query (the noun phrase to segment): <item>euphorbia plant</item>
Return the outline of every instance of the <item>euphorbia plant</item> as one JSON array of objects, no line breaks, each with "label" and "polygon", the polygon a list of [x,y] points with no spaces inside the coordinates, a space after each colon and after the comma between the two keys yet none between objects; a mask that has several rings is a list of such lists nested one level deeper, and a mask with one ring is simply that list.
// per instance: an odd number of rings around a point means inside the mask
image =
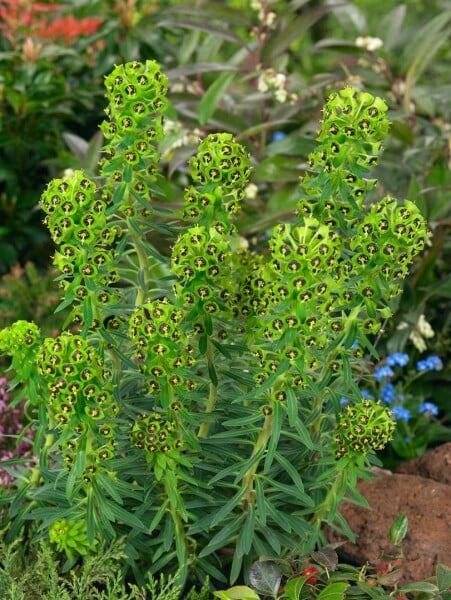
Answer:
[{"label": "euphorbia plant", "polygon": [[[309,156],[309,171],[301,181],[297,213],[290,222],[277,225],[261,253],[247,251],[234,220],[251,173],[251,160],[246,150],[227,133],[210,134],[200,143],[197,155],[189,161],[193,183],[186,189],[181,213],[166,210],[158,172],[159,145],[164,136],[167,79],[155,62],[121,64],[106,79],[108,105],[102,130],[106,139],[97,182],[80,172],[50,182],[40,201],[56,249],[53,261],[62,274],[57,278],[65,296],[60,306],[72,309],[66,330],[54,338],[41,339],[37,324],[20,321],[0,332],[0,351],[11,356],[16,383],[23,386],[36,432],[34,452],[41,458],[36,468],[24,469],[15,486],[3,492],[3,504],[9,504],[10,539],[30,520],[37,524],[29,528],[31,536],[51,536],[72,560],[118,536],[126,536],[128,562],[138,579],[145,570],[182,569],[182,576],[235,580],[256,557],[305,554],[321,541],[324,522],[352,536],[337,507],[346,494],[363,503],[354,486],[392,435],[394,422],[386,406],[362,398],[356,382],[365,369],[365,355],[377,353],[371,341],[391,312],[390,304],[426,238],[425,223],[414,204],[388,197],[367,206],[363,201],[376,182],[368,177],[389,128],[384,100],[350,88],[332,94],[326,104],[316,150]],[[167,253],[152,242],[156,234],[169,240]],[[339,400],[344,394],[351,402],[342,410]]]}]

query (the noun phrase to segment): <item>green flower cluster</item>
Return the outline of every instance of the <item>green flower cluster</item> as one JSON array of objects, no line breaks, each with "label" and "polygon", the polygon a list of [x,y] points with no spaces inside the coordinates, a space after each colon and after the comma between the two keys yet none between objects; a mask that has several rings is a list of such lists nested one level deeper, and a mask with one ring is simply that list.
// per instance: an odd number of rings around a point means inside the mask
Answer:
[{"label": "green flower cluster", "polygon": [[244,196],[243,189],[249,179],[251,168],[249,155],[241,144],[237,143],[231,134],[227,133],[209,134],[199,145],[197,154],[190,159],[189,164],[193,179],[200,184],[200,189],[190,186],[185,193],[185,204],[184,219],[195,221],[197,224],[212,223],[216,220],[227,223],[232,215],[236,213]]},{"label": "green flower cluster", "polygon": [[217,227],[195,226],[191,227],[179,235],[172,249],[171,258],[172,273],[177,276],[178,280],[174,287],[176,297],[182,299],[186,305],[200,305],[203,311],[212,314],[218,311],[218,301],[221,297],[222,290],[226,288],[230,275],[230,266],[226,258],[230,255],[230,244],[225,234],[224,228],[219,221]]},{"label": "green flower cluster", "polygon": [[212,332],[212,315],[233,315],[233,294],[236,284],[233,268],[233,251],[238,244],[238,238],[231,219],[237,211],[244,196],[244,187],[248,181],[251,170],[250,158],[243,146],[235,141],[231,134],[210,134],[199,146],[198,153],[189,160],[193,178],[198,184],[188,188],[185,193],[184,219],[196,222],[179,235],[172,249],[171,258],[171,268],[178,281],[173,286],[175,297],[185,305],[197,319],[194,332],[200,334],[207,330],[209,336]]},{"label": "green flower cluster", "polygon": [[375,186],[375,180],[364,177],[369,169],[378,163],[378,155],[388,132],[389,122],[385,114],[388,108],[382,99],[365,92],[359,92],[350,87],[330,95],[324,109],[321,129],[317,139],[320,143],[317,149],[310,154],[308,162],[312,172],[303,177],[302,188],[307,198],[300,201],[298,208],[301,214],[309,204],[309,197],[313,196],[315,205],[314,216],[319,217],[326,202],[333,198],[343,203],[344,210],[348,212],[352,206],[356,207],[355,202],[363,198],[367,192]]},{"label": "green flower cluster", "polygon": [[45,222],[55,243],[60,248],[55,253],[53,263],[61,272],[60,285],[66,291],[66,296],[82,303],[95,288],[97,292],[91,302],[98,307],[104,306],[112,301],[113,297],[106,287],[118,280],[119,276],[114,266],[115,252],[113,247],[121,233],[117,226],[108,226],[106,214],[107,202],[98,196],[95,183],[85,176],[82,171],[75,171],[70,178],[52,180],[42,195],[40,203],[46,214]]},{"label": "green flower cluster", "polygon": [[[194,350],[180,326],[183,316],[183,312],[175,307],[167,298],[147,302],[136,309],[129,320],[129,332],[134,344],[134,357],[142,371],[146,376],[146,384],[149,392],[153,394],[163,392],[162,397],[166,398],[165,403],[167,408],[175,390],[185,389],[191,392],[195,387],[195,383],[186,375],[194,363],[193,354]],[[168,391],[168,385],[172,392]]]},{"label": "green flower cluster", "polygon": [[114,426],[113,421],[118,412],[118,407],[113,398],[111,385],[102,360],[83,337],[65,332],[55,338],[45,338],[36,360],[38,372],[46,386],[49,393],[49,399],[47,410],[49,418],[65,433],[63,437],[64,441],[61,447],[65,464],[70,469],[74,463],[78,450],[84,450],[86,454],[86,461],[84,479],[88,483],[99,465],[113,456],[114,444],[113,434]]},{"label": "green flower cluster", "polygon": [[49,529],[49,537],[51,542],[56,545],[57,550],[66,554],[67,558],[72,562],[77,555],[85,556],[89,550],[93,550],[97,544],[97,540],[92,544],[89,543],[87,532],[86,524],[85,520],[73,521],[61,519],[52,524]]},{"label": "green flower cluster", "polygon": [[321,131],[318,137],[319,145],[309,158],[312,172],[305,176],[301,184],[304,196],[298,203],[298,218],[292,225],[283,224],[276,226],[269,241],[270,260],[249,260],[249,269],[241,295],[247,312],[252,316],[248,323],[248,334],[252,349],[259,359],[259,369],[254,378],[259,386],[277,373],[278,377],[268,394],[273,399],[284,398],[287,386],[309,384],[314,388],[316,379],[327,380],[343,372],[343,362],[352,362],[355,355],[354,342],[366,345],[366,336],[377,332],[383,320],[390,316],[389,299],[400,292],[400,281],[408,274],[408,267],[423,248],[427,235],[425,222],[416,206],[407,200],[401,205],[389,196],[368,208],[363,203],[364,196],[374,183],[364,177],[369,167],[377,162],[377,156],[388,129],[387,107],[382,100],[349,88],[331,96],[326,105]]},{"label": "green flower cluster", "polygon": [[182,458],[181,454],[183,446],[183,441],[179,434],[176,422],[166,417],[159,413],[154,412],[149,414],[141,414],[132,426],[130,436],[133,446],[141,450],[145,450],[147,463],[151,467],[157,472],[162,474],[167,468],[171,468],[176,462],[180,462]]},{"label": "green flower cluster", "polygon": [[[106,112],[108,119],[102,123],[101,128],[107,142],[100,164],[102,176],[107,176],[117,184],[124,184],[115,187],[113,202],[118,201],[126,217],[135,215],[135,201],[145,211],[149,210],[150,193],[149,182],[156,178],[159,158],[157,142],[163,138],[163,114],[167,105],[166,97],[168,80],[155,61],[148,60],[144,63],[136,61],[117,66],[105,79],[106,95],[109,103]],[[131,190],[130,196],[124,200],[124,188]]]},{"label": "green flower cluster", "polygon": [[338,459],[348,454],[365,455],[370,452],[382,450],[388,442],[392,439],[395,428],[395,422],[389,409],[378,402],[363,399],[359,402],[345,407],[336,426],[336,434],[334,439],[336,446],[335,453]]},{"label": "green flower cluster", "polygon": [[36,355],[41,343],[40,331],[36,323],[20,320],[0,331],[0,353],[4,353],[12,358],[11,366],[16,371],[21,374],[21,379],[25,381],[33,369]]}]

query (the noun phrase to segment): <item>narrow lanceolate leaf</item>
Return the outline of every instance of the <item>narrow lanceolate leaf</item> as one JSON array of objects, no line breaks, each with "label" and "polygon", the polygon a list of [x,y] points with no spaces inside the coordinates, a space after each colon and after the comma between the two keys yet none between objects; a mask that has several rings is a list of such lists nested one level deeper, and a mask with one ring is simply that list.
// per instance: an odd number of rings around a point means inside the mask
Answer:
[{"label": "narrow lanceolate leaf", "polygon": [[294,41],[302,37],[303,34],[325,15],[330,11],[334,10],[333,6],[323,6],[304,12],[299,16],[293,19],[287,26],[282,28],[271,35],[265,44],[262,56],[263,60],[273,59],[287,50]]},{"label": "narrow lanceolate leaf", "polygon": [[252,546],[253,539],[255,526],[255,512],[253,506],[249,505],[247,512],[246,518],[243,526],[238,537],[235,549],[235,552],[245,557],[249,553]]},{"label": "narrow lanceolate leaf", "polygon": [[233,519],[222,528],[218,533],[213,536],[206,547],[201,550],[199,557],[207,556],[213,552],[221,548],[225,547],[241,528],[244,516],[243,514],[243,518]]},{"label": "narrow lanceolate leaf", "polygon": [[238,491],[216,514],[215,518],[212,520],[211,527],[214,527],[221,523],[227,515],[229,515],[242,499],[246,492],[246,488],[242,486]]},{"label": "narrow lanceolate leaf", "polygon": [[198,111],[199,121],[201,125],[206,124],[215,111],[221,100],[226,90],[235,76],[235,73],[225,73],[218,77],[211,86],[210,86],[200,102]]},{"label": "narrow lanceolate leaf", "polygon": [[187,19],[168,18],[160,21],[156,24],[160,27],[165,27],[173,30],[178,28],[187,29],[198,30],[217,36],[224,38],[241,46],[245,46],[245,42],[237,35],[232,32],[229,28],[209,22],[204,21],[206,20],[199,21]]}]

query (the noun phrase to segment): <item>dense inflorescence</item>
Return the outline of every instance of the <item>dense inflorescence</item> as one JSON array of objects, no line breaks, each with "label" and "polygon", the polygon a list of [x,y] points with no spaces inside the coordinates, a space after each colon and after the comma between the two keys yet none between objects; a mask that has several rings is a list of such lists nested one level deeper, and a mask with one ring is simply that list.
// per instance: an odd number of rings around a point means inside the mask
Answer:
[{"label": "dense inflorescence", "polygon": [[401,285],[415,256],[423,249],[427,236],[425,223],[416,206],[410,200],[400,204],[393,198],[388,196],[368,207],[363,200],[375,182],[365,176],[371,166],[377,163],[379,151],[388,131],[387,106],[383,101],[368,94],[349,88],[331,95],[325,107],[318,147],[309,157],[310,172],[300,181],[303,196],[299,201],[297,218],[293,224],[284,223],[276,226],[269,240],[270,260],[253,264],[247,279],[247,286],[251,297],[258,290],[258,300],[247,307],[253,318],[249,322],[253,350],[259,361],[259,370],[254,378],[259,386],[270,378],[273,382],[271,399],[286,397],[281,387],[300,386],[301,390],[308,384],[314,390],[317,380],[329,381],[335,377],[341,378],[346,365],[352,364],[361,351],[356,346],[365,346],[369,336],[378,332],[383,321],[391,315],[389,300],[401,292]]},{"label": "dense inflorescence", "polygon": [[172,304],[168,298],[150,301],[138,307],[130,318],[130,332],[134,345],[134,357],[146,377],[146,383],[149,393],[153,394],[164,391],[166,400],[160,399],[160,404],[166,409],[179,388],[192,391],[196,385],[190,378],[186,378],[186,374],[195,363],[193,355],[194,350],[180,326],[184,314]]},{"label": "dense inflorescence", "polygon": [[[61,273],[59,280],[68,300],[72,300],[76,307],[89,303],[91,318],[88,324],[99,323],[106,306],[116,300],[117,296],[111,291],[110,286],[116,283],[120,277],[115,266],[116,253],[114,246],[120,236],[120,229],[108,223],[106,214],[107,203],[98,193],[95,183],[81,171],[75,171],[71,177],[52,180],[41,197],[41,206],[46,214],[45,222],[58,249],[55,253],[53,263]],[[83,311],[74,309],[73,317],[81,323]]]},{"label": "dense inflorescence", "polygon": [[105,369],[103,361],[81,336],[65,332],[55,338],[47,338],[43,343],[36,360],[38,374],[46,384],[48,397],[47,413],[52,424],[62,431],[62,456],[67,468],[71,468],[81,450],[86,451],[86,459],[83,476],[84,481],[88,483],[99,468],[104,468],[105,461],[113,457],[114,451],[113,422],[120,409],[113,398],[112,389],[108,373]]},{"label": "dense inflorescence", "polygon": [[[106,94],[108,106],[105,111],[108,119],[102,123],[101,129],[107,141],[101,163],[101,174],[112,179],[116,184],[114,201],[119,200],[122,205],[121,209],[130,216],[135,213],[134,203],[140,205],[144,210],[148,210],[151,196],[149,183],[156,178],[159,160],[158,143],[163,137],[164,112],[167,106],[167,77],[163,74],[155,61],[147,61],[143,63],[135,61],[117,67],[105,78]],[[131,190],[128,200],[124,203],[123,195],[126,188]]]},{"label": "dense inflorescence", "polygon": [[345,407],[338,422],[334,440],[336,444],[336,458],[341,458],[347,454],[365,455],[371,452],[382,450],[392,438],[395,428],[395,422],[388,409],[380,403],[363,398],[360,402]]}]

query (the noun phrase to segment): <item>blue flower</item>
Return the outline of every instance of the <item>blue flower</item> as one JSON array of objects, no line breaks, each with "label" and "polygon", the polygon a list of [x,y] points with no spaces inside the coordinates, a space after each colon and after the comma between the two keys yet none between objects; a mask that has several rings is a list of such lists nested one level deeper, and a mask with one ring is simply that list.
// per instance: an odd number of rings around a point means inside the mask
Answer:
[{"label": "blue flower", "polygon": [[406,421],[410,420],[411,416],[411,411],[401,406],[394,406],[391,410],[391,412],[393,416],[396,420],[402,420]]},{"label": "blue flower", "polygon": [[380,390],[380,397],[382,401],[386,404],[391,404],[393,401],[395,397],[395,388],[393,384],[389,383],[386,383]]},{"label": "blue flower", "polygon": [[380,382],[384,379],[392,377],[394,374],[393,370],[388,366],[384,365],[375,369],[373,375],[376,380],[376,381]]},{"label": "blue flower", "polygon": [[417,370],[421,372],[423,371],[434,370],[438,371],[443,368],[443,364],[441,359],[437,356],[430,356],[425,359],[418,361],[416,366]]},{"label": "blue flower", "polygon": [[396,352],[392,354],[391,354],[386,357],[386,364],[390,367],[400,366],[403,367],[407,365],[409,361],[409,356],[404,353]]},{"label": "blue flower", "polygon": [[347,397],[343,396],[340,399],[340,404],[341,406],[345,406],[349,404],[350,402],[350,401]]},{"label": "blue flower", "polygon": [[419,409],[420,414],[423,414],[427,416],[437,416],[439,411],[439,410],[438,406],[430,402],[422,402],[424,403],[420,404]]},{"label": "blue flower", "polygon": [[281,131],[277,131],[273,133],[271,141],[273,142],[277,142],[282,140],[286,137],[286,133],[285,133]]},{"label": "blue flower", "polygon": [[374,395],[370,393],[367,389],[362,389],[361,392],[362,398],[372,400],[374,401],[375,399]]}]

